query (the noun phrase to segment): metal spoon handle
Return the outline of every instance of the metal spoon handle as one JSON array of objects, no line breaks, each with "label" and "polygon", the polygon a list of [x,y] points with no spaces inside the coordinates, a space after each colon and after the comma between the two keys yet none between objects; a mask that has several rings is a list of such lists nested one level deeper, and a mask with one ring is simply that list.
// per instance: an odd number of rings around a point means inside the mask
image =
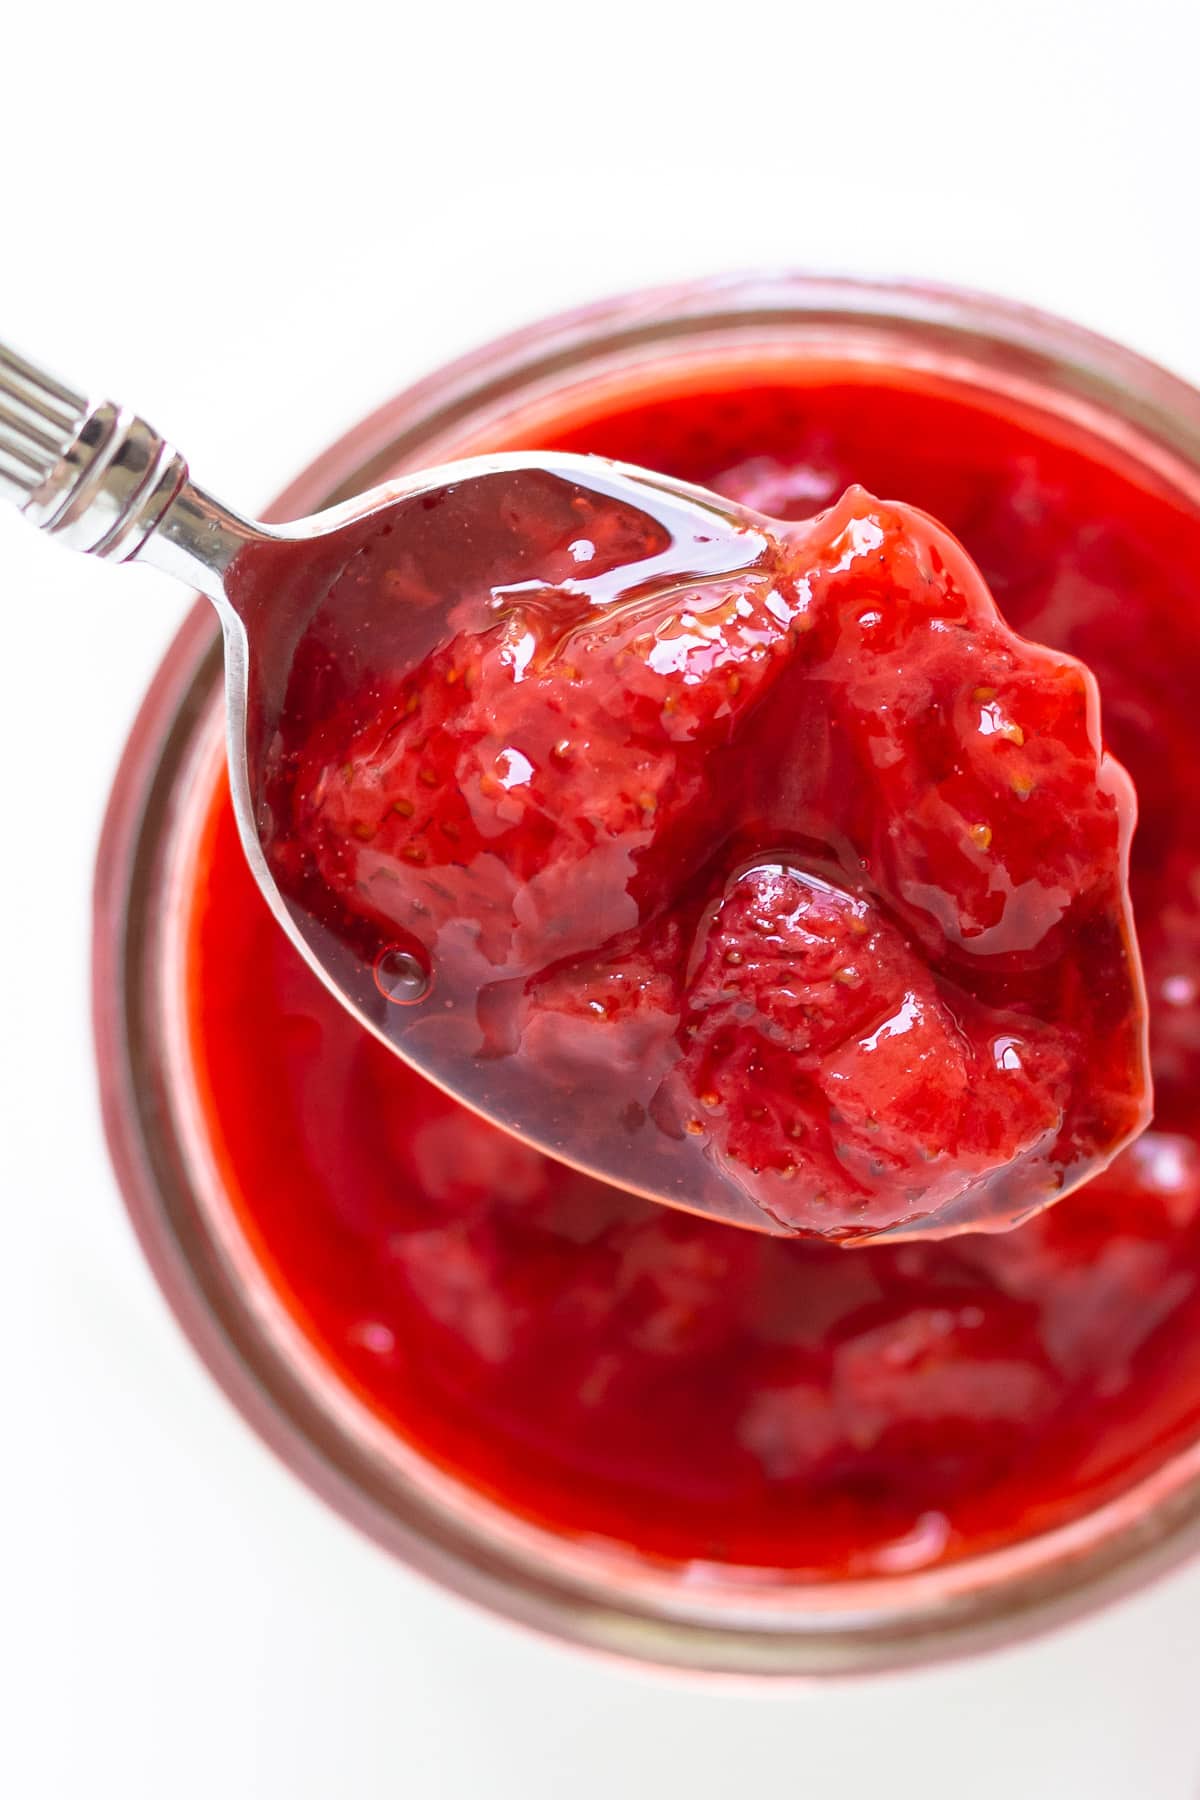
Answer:
[{"label": "metal spoon handle", "polygon": [[143,559],[220,600],[223,575],[239,548],[261,531],[193,486],[184,457],[139,415],[109,400],[91,401],[0,342],[0,497],[8,500],[34,524],[74,550],[118,561]]}]

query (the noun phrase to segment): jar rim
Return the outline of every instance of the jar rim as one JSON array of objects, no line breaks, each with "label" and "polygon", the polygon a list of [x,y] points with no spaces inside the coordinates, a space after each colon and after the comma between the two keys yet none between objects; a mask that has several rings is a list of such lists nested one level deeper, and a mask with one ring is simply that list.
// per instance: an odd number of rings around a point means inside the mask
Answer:
[{"label": "jar rim", "polygon": [[[403,1507],[351,1446],[333,1441],[309,1380],[280,1353],[267,1358],[236,1272],[202,1208],[164,1044],[162,894],[181,832],[181,778],[213,742],[212,715],[220,693],[219,633],[210,607],[199,600],[167,652],[136,718],[115,781],[98,851],[93,938],[93,1016],[103,1120],[118,1183],[151,1269],[192,1345],[254,1430],[337,1511],[418,1570],[511,1619],[589,1649],[700,1672],[781,1676],[842,1674],[922,1663],[1008,1641],[1080,1614],[1174,1566],[1200,1545],[1200,1437],[1109,1501],[1053,1529],[931,1569],[863,1580],[767,1586],[712,1582],[702,1590],[647,1577],[610,1590],[543,1531],[499,1530],[496,1507],[451,1508],[436,1480],[403,1488]],[[334,443],[282,493],[266,516],[286,519],[336,503],[416,458],[434,462],[467,422],[501,414],[567,377],[594,375],[609,358],[699,354],[736,332],[808,334],[905,343],[943,368],[1003,370],[1006,382],[1053,391],[1056,404],[1114,424],[1200,491],[1200,392],[1133,352],[1050,315],[974,292],[926,284],[772,272],[714,278],[605,299],[526,327],[471,352],[395,396]]]}]

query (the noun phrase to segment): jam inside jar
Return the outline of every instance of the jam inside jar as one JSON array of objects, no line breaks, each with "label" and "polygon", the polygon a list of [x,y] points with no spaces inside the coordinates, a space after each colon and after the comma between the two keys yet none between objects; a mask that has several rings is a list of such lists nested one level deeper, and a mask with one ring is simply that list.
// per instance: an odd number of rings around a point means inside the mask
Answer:
[{"label": "jam inside jar", "polygon": [[128,748],[100,852],[95,984],[102,1098],[118,1173],[152,1264],[180,1319],[242,1411],[310,1483],[393,1550],[459,1590],[559,1636],[674,1665],[780,1673],[888,1666],[1000,1637],[1093,1601],[1179,1555],[1200,1532],[1200,1140],[1191,1101],[1200,1062],[1200,818],[1191,802],[1200,634],[1200,397],[1137,359],[1059,323],[972,296],[775,277],[613,302],[491,347],[384,409],[296,484],[282,516],[317,509],[405,467],[525,446],[600,452],[703,483],[772,516],[804,518],[855,482],[926,509],[963,540],[1013,627],[1085,660],[1101,681],[1106,739],[1140,793],[1131,882],[1150,1003],[1156,1118],[1103,1176],[1012,1233],[850,1249],[763,1237],[651,1205],[543,1159],[429,1087],[343,1013],[282,937],[243,864],[224,781],[211,620],[196,614],[171,652]]},{"label": "jam inside jar", "polygon": [[1200,517],[1101,454],[1099,446],[943,387],[830,366],[815,383],[743,370],[734,389],[718,367],[688,392],[642,399],[635,381],[587,418],[545,419],[539,447],[601,452],[703,483],[756,508],[803,518],[859,480],[941,517],[974,555],[1012,625],[1087,660],[1102,682],[1108,743],[1133,772],[1142,802],[1132,880],[1154,1016],[1158,1114],[1150,1132],[1086,1190],[1012,1234],[849,1252],[763,1238],[657,1208],[546,1161],[425,1085],[339,1011],[278,932],[244,869],[224,791],[215,793],[192,932],[195,1056],[206,1072],[212,1136],[290,1307],[321,1351],[398,1432],[459,1478],[555,1532],[610,1538],[649,1557],[841,1576],[934,1564],[1064,1518],[1093,1503],[1200,1421],[1200,1154],[1189,1103],[1200,1060],[1200,818],[1188,801],[1200,667]]}]

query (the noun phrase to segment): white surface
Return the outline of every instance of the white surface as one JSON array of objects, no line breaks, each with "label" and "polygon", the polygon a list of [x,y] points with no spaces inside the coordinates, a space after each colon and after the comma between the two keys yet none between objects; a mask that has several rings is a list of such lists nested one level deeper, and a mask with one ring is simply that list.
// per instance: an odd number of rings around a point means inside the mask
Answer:
[{"label": "white surface", "polygon": [[[252,508],[367,407],[448,355],[540,313],[622,287],[740,264],[803,264],[939,276],[1020,296],[1080,318],[1200,380],[1195,0],[961,0],[701,8],[537,5],[296,9],[68,3],[6,8],[1,34],[0,332],[75,378],[138,406],[185,448],[205,485]],[[88,904],[93,850],[109,778],[140,693],[186,602],[154,575],[73,561],[8,517],[0,518],[4,627],[0,1189],[5,1225],[0,1301],[5,1451],[0,1521],[0,1792],[17,1800],[377,1800],[536,1800],[749,1795],[942,1800],[1194,1800],[1200,1789],[1200,1568],[1059,1638],[949,1670],[833,1691],[714,1692],[585,1662],[465,1610],[391,1564],[322,1509],[260,1448],[192,1360],[151,1284],[122,1215],[97,1124],[86,1013]]]}]

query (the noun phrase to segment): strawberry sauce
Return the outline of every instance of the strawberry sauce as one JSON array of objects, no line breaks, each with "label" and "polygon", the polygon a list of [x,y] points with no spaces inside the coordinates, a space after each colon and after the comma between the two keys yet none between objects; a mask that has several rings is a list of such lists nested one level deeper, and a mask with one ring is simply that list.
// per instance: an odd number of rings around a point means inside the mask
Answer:
[{"label": "strawberry sauce", "polygon": [[[519,996],[495,1010],[496,1029],[531,1031],[548,1066],[606,1031],[609,1057],[641,1058],[666,1019],[683,1050],[656,1100],[685,1137],[741,1162],[773,1209],[822,1188],[779,1173],[796,1154],[794,1076],[769,1074],[771,1038],[747,1046],[744,1007],[789,1034],[798,1028],[768,993],[771,958],[805,949],[829,1003],[805,1024],[845,1132],[880,1142],[894,1172],[925,1127],[933,1144],[958,1091],[994,1119],[979,1166],[994,1170],[1065,1119],[1094,1162],[1139,1123],[1137,998],[1120,901],[1123,778],[1099,757],[1093,700],[1072,656],[1100,678],[1106,743],[1138,783],[1141,822],[1132,849],[1132,891],[1149,994],[1157,1112],[1151,1128],[1090,1184],[1011,1233],[855,1249],[767,1238],[658,1208],[553,1163],[445,1099],[342,1014],[282,938],[243,867],[224,789],[214,793],[191,932],[193,1040],[215,1151],[248,1231],[292,1310],[331,1364],[395,1429],[463,1480],[559,1532],[599,1534],[668,1560],[723,1560],[831,1576],[918,1567],[1062,1521],[1145,1469],[1200,1425],[1200,1161],[1191,1108],[1200,1061],[1200,825],[1189,799],[1200,654],[1200,517],[1096,441],[946,390],[829,372],[819,385],[720,380],[667,401],[610,398],[605,413],[561,422],[540,441],[654,466],[775,519],[809,521],[857,481],[940,517],[976,560],[1009,625],[1062,655],[972,675],[947,732],[979,753],[953,792],[954,833],[922,814],[923,788],[890,794],[886,820],[783,825],[769,783],[737,785],[741,855],[715,871],[693,850],[689,886],[625,942],[573,945],[519,968]],[[933,1076],[896,1120],[878,1118],[841,1024],[898,1017],[914,995]],[[1020,905],[998,916],[986,860],[1024,830],[1019,853],[1048,890],[1092,897],[1057,936]],[[899,555],[912,518],[857,494],[842,501],[822,542],[865,522]],[[383,824],[398,856],[416,828],[384,783],[385,808],[337,818],[365,848]],[[295,774],[312,816],[349,804],[325,754]],[[341,723],[336,768],[381,760],[364,721]],[[949,984],[976,1009],[971,1063],[941,1015]],[[1000,961],[965,980],[971,938],[1001,927]],[[850,882],[838,836],[869,844],[872,879]],[[401,954],[376,977],[413,1006],[400,931]],[[573,872],[546,913],[569,932]],[[859,947],[867,997],[831,973],[853,965]],[[611,793],[602,753],[585,773],[597,795]],[[677,863],[691,841],[686,817],[667,841]],[[955,896],[952,913],[927,905],[930,887]],[[630,803],[655,796],[653,767]],[[784,544],[813,543],[800,522]]]}]

